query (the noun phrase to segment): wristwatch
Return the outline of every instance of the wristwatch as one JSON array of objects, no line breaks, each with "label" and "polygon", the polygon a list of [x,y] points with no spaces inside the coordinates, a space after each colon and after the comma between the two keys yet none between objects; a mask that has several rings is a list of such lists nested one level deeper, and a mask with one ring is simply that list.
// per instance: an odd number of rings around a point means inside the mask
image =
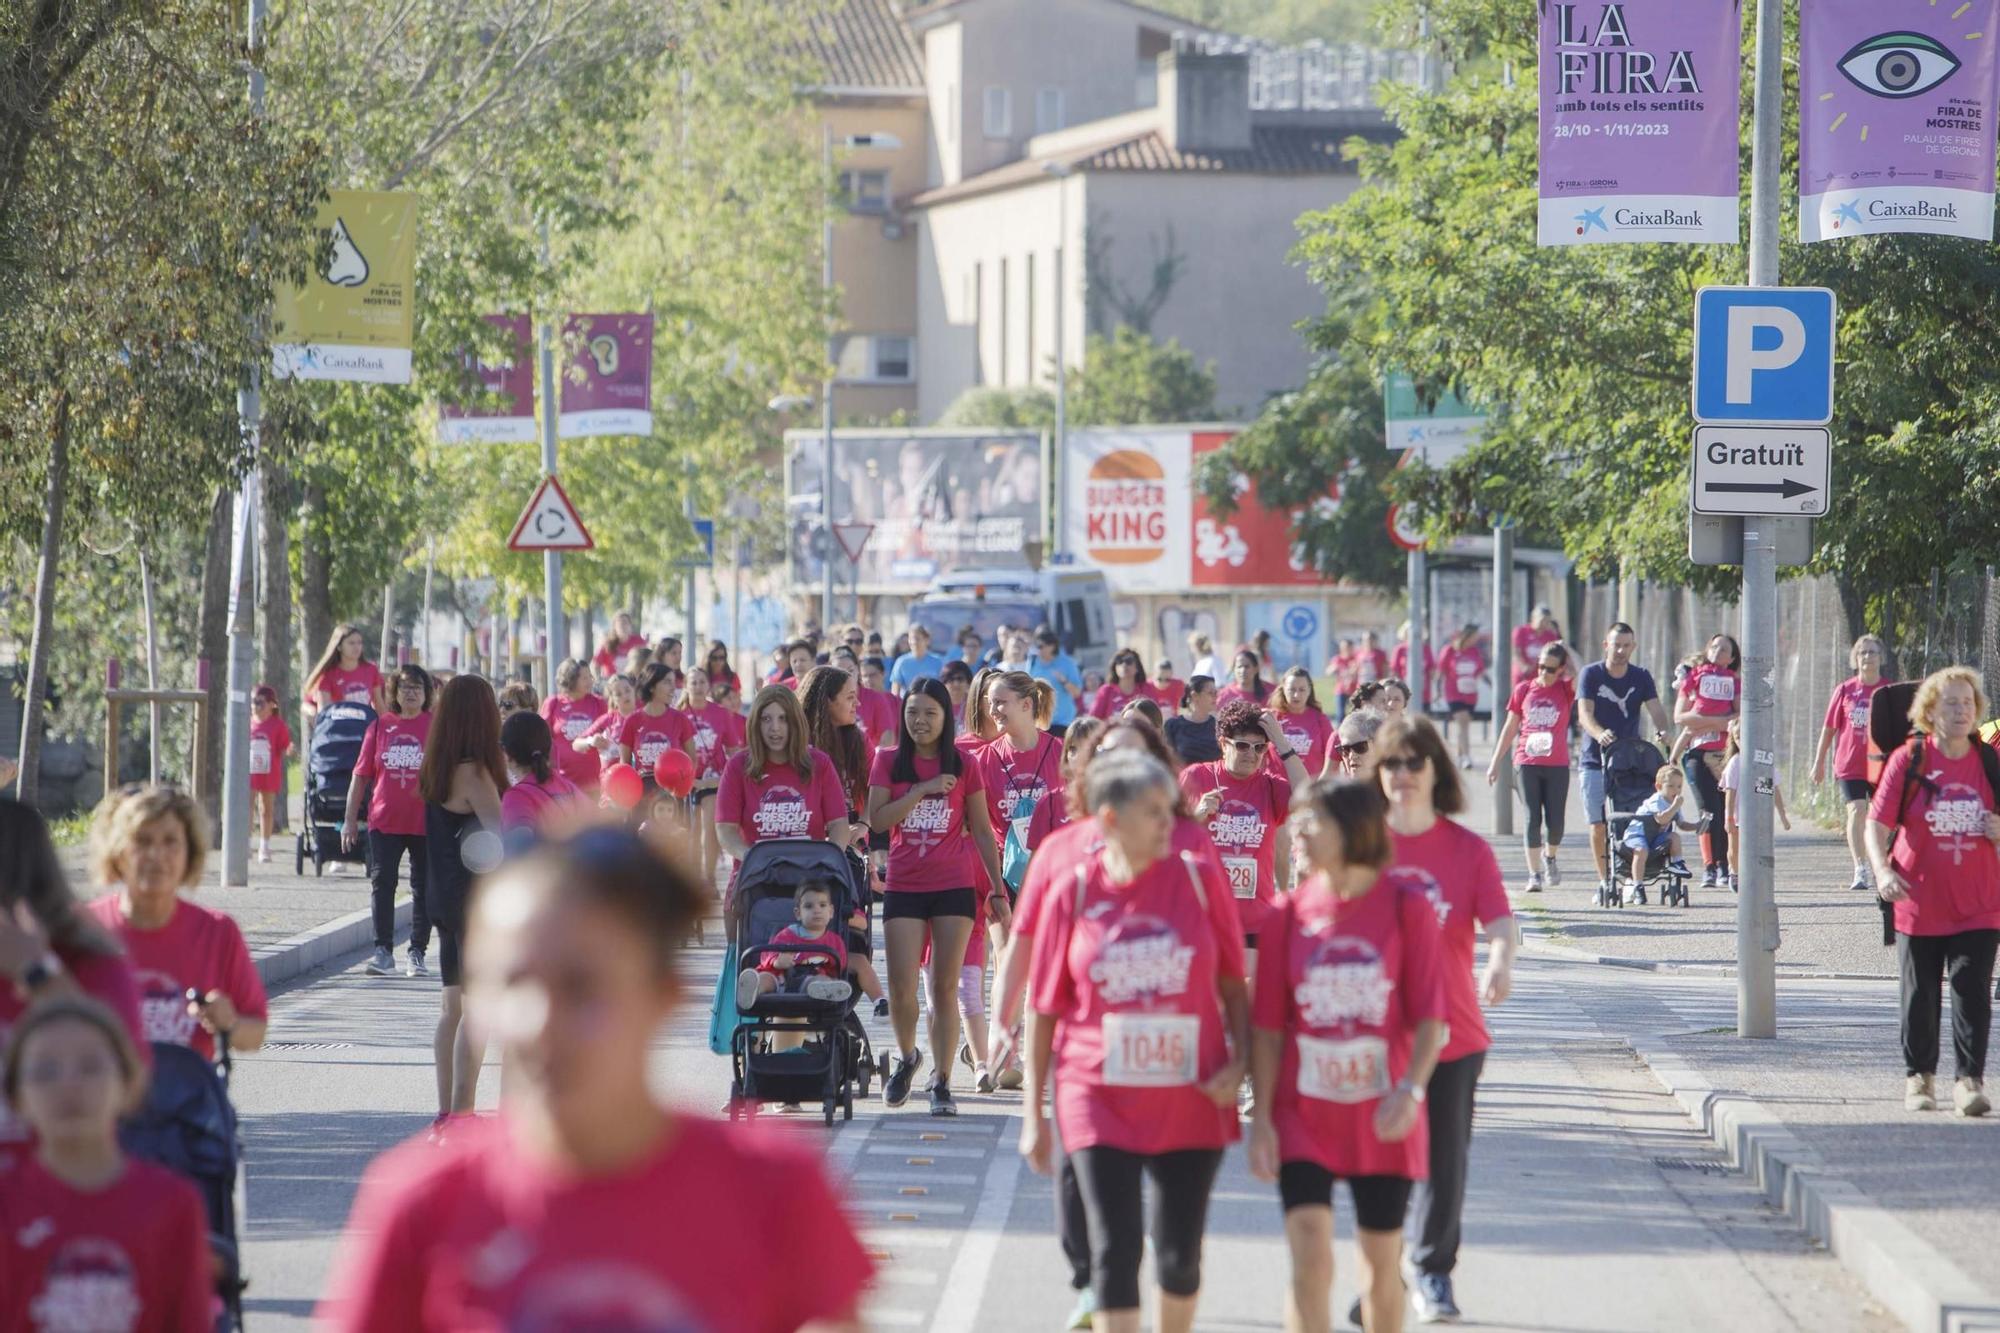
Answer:
[{"label": "wristwatch", "polygon": [[1278,753],[1277,757],[1280,762],[1286,762],[1298,756],[1297,752],[1289,748]]},{"label": "wristwatch", "polygon": [[1396,1088],[1410,1096],[1415,1103],[1422,1105],[1426,1099],[1426,1089],[1407,1078],[1398,1082]]},{"label": "wristwatch", "polygon": [[64,969],[59,957],[54,952],[45,952],[42,956],[30,963],[20,976],[20,984],[25,991],[32,994],[63,974]]}]

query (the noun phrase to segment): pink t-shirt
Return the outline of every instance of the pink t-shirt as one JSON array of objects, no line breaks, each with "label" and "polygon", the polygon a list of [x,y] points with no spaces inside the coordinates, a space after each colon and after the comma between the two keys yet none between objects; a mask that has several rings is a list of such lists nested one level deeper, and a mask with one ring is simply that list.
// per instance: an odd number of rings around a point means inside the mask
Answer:
[{"label": "pink t-shirt", "polygon": [[[1104,846],[1100,828],[1095,818],[1087,816],[1055,828],[1038,847],[1014,907],[1011,933],[1033,936],[1052,884],[1073,883],[1074,868],[1079,862],[1095,856]],[[1176,855],[1186,852],[1211,865],[1216,874],[1222,873],[1215,846],[1205,829],[1192,820],[1176,818],[1170,846]]]},{"label": "pink t-shirt", "polygon": [[1532,680],[1535,674],[1534,669],[1542,651],[1548,644],[1558,641],[1559,636],[1554,632],[1523,624],[1514,628],[1511,638],[1514,655],[1512,682],[1517,685],[1524,680]]},{"label": "pink t-shirt", "polygon": [[509,787],[501,796],[502,829],[539,828],[551,811],[584,801],[586,797],[581,788],[557,770],[545,784],[527,776]]},{"label": "pink t-shirt", "polygon": [[[1324,770],[1335,735],[1333,723],[1323,712],[1315,708],[1308,708],[1302,712],[1274,712],[1287,746],[1299,756],[1309,778],[1317,778]],[[1278,757],[1278,749],[1274,746],[1267,754],[1267,764],[1273,773],[1282,775],[1286,766]]]},{"label": "pink t-shirt", "polygon": [[830,757],[815,748],[809,752],[810,778],[802,778],[791,765],[771,763],[760,779],[749,776],[747,751],[732,755],[724,765],[717,802],[716,817],[718,824],[735,824],[749,845],[768,839],[795,838],[826,839],[828,823],[846,818],[848,809],[836,769]]},{"label": "pink t-shirt", "polygon": [[1035,815],[1042,805],[1059,802],[1062,741],[1046,733],[1039,733],[1032,748],[1020,751],[1004,734],[978,751],[977,760],[995,839],[1001,850],[1019,813],[1018,838],[1029,851],[1035,850],[1053,825],[1043,820],[1038,830]]},{"label": "pink t-shirt", "polygon": [[1146,693],[1158,703],[1166,715],[1172,717],[1179,709],[1186,686],[1184,681],[1173,677],[1151,679],[1146,686]]},{"label": "pink t-shirt", "polygon": [[334,703],[356,703],[374,707],[376,694],[382,682],[382,675],[376,663],[363,659],[356,668],[349,669],[336,665],[328,668],[320,676],[309,696],[312,701],[322,707]]},{"label": "pink t-shirt", "polygon": [[[1244,974],[1242,929],[1226,881],[1201,859],[1169,854],[1124,886],[1110,883],[1098,854],[1084,861],[1080,913],[1077,868],[1046,886],[1031,958],[1029,993],[1033,1009],[1058,1019],[1054,1048],[1054,1115],[1066,1151],[1101,1145],[1139,1154],[1222,1147],[1239,1137],[1236,1106],[1219,1107],[1199,1089],[1228,1059],[1217,985],[1218,976]],[[1199,894],[1190,876],[1201,876]]]},{"label": "pink t-shirt", "polygon": [[1896,828],[1901,807],[1900,831],[1892,853],[1892,864],[1911,889],[1907,899],[1893,904],[1895,930],[1906,935],[1939,936],[1974,930],[2000,929],[2000,855],[1985,834],[1985,818],[1996,805],[1976,748],[1957,759],[1947,758],[1935,743],[1923,742],[1920,774],[1924,780],[1911,785],[1907,807],[1903,805],[1904,786],[1912,755],[1910,745],[1899,746],[1886,763],[1869,811],[1872,820]]},{"label": "pink t-shirt", "polygon": [[[1740,691],[1740,679],[1737,672],[1716,664],[1704,662],[1689,672],[1682,682],[1680,693],[1698,715],[1705,717],[1727,717],[1737,711]],[[1698,737],[1689,747],[1698,751],[1722,751],[1727,745],[1727,732],[1719,731]]]},{"label": "pink t-shirt", "polygon": [[1274,860],[1283,825],[1289,813],[1291,787],[1288,780],[1261,768],[1246,779],[1229,775],[1221,760],[1188,766],[1181,773],[1180,784],[1192,806],[1212,789],[1221,792],[1221,803],[1205,824],[1218,854],[1244,931],[1258,933],[1269,919],[1279,900]]},{"label": "pink t-shirt", "polygon": [[1507,711],[1520,717],[1520,724],[1516,735],[1513,760],[1516,766],[1568,767],[1568,726],[1575,700],[1574,682],[1559,677],[1553,684],[1543,684],[1538,681],[1524,681],[1516,685],[1508,702]]},{"label": "pink t-shirt", "polygon": [[1379,647],[1373,650],[1357,649],[1352,658],[1349,669],[1355,687],[1383,679],[1389,674],[1389,655]]},{"label": "pink t-shirt", "polygon": [[1386,874],[1395,884],[1420,889],[1436,911],[1443,954],[1443,984],[1450,1034],[1440,1060],[1454,1060],[1490,1048],[1491,1040],[1485,1024],[1475,981],[1475,923],[1489,928],[1512,914],[1496,855],[1482,836],[1448,818],[1440,817],[1430,831],[1414,836],[1393,835],[1394,863]]},{"label": "pink t-shirt", "polygon": [[262,792],[276,792],[281,789],[284,760],[293,743],[289,729],[281,715],[275,712],[267,718],[253,722],[250,738],[250,790]]},{"label": "pink t-shirt", "polygon": [[267,994],[237,923],[227,915],[181,898],[167,924],[151,931],[134,928],[122,913],[117,890],[89,902],[86,912],[116,936],[125,949],[139,993],[140,1011],[146,1040],[188,1046],[211,1061],[215,1054],[214,1039],[187,1010],[186,991],[191,988],[205,994],[212,990],[225,993],[242,1016],[259,1019],[268,1017]]},{"label": "pink t-shirt", "polygon": [[777,964],[778,954],[787,952],[811,954],[822,951],[832,956],[824,961],[816,959],[800,959],[829,978],[840,978],[846,972],[848,955],[842,931],[836,923],[815,937],[806,937],[795,923],[778,932],[770,941],[770,951],[759,956],[757,970],[775,973],[782,971]]},{"label": "pink t-shirt", "polygon": [[870,750],[884,745],[893,746],[896,742],[900,725],[901,705],[895,694],[858,687],[858,720],[864,731]]},{"label": "pink t-shirt", "polygon": [[1114,683],[1107,682],[1096,694],[1089,710],[1090,715],[1109,720],[1116,717],[1132,700],[1152,697],[1149,688],[1143,684],[1129,692]]},{"label": "pink t-shirt", "polygon": [[122,1333],[177,1333],[213,1327],[213,1281],[207,1213],[195,1186],[166,1167],[128,1157],[120,1177],[102,1190],[82,1191],[50,1175],[30,1152],[0,1157],[0,1227],[7,1241],[0,1253],[0,1330],[37,1331],[118,1329]]},{"label": "pink t-shirt", "polygon": [[587,726],[579,739],[593,739],[608,734],[613,743],[596,752],[595,763],[597,771],[593,778],[593,782],[598,780],[604,770],[622,761],[616,743],[631,715],[609,710],[607,705],[607,710]]},{"label": "pink t-shirt", "polygon": [[409,718],[383,713],[368,727],[354,773],[355,779],[373,781],[367,816],[368,828],[383,834],[417,836],[425,834],[424,803],[417,784],[432,715],[427,712]]},{"label": "pink t-shirt", "polygon": [[633,649],[647,646],[647,641],[643,635],[636,633],[621,640],[606,640],[592,659],[600,677],[608,677],[622,670],[625,659]]},{"label": "pink t-shirt", "polygon": [[[1391,653],[1391,674],[1407,681],[1411,680],[1408,668],[1410,655],[1407,643],[1398,643]],[[1426,693],[1436,694],[1437,654],[1427,641],[1424,654],[1425,682]]]},{"label": "pink t-shirt", "polygon": [[[364,1178],[319,1319],[331,1333],[367,1333],[390,1328],[416,1333],[511,1329],[671,1330],[675,1333],[790,1333],[805,1324],[851,1317],[875,1270],[827,1178],[823,1152],[762,1129],[740,1130],[690,1116],[677,1117],[673,1136],[647,1160],[609,1177],[577,1177],[542,1163],[512,1134],[504,1115],[464,1119],[442,1146],[412,1141],[376,1159]],[[700,1218],[700,1225],[640,1225],[640,1218]]]},{"label": "pink t-shirt", "polygon": [[1261,703],[1269,697],[1270,687],[1260,682],[1258,687],[1248,691],[1232,681],[1220,686],[1217,697],[1217,709],[1237,700],[1245,700],[1255,703]]},{"label": "pink t-shirt", "polygon": [[591,694],[578,701],[559,695],[544,700],[540,714],[551,728],[556,770],[580,788],[594,788],[598,782],[600,765],[596,756],[574,749],[574,742],[589,733],[593,723],[606,714],[608,706],[601,696]]},{"label": "pink t-shirt", "polygon": [[[929,892],[977,886],[974,853],[965,818],[968,800],[983,791],[978,764],[962,757],[961,770],[950,793],[929,795],[918,801],[891,830],[885,889],[890,892]],[[912,787],[937,776],[941,772],[940,760],[913,757],[917,783],[895,781],[892,777],[896,750],[885,749],[876,751],[869,772],[869,787],[886,789],[891,802],[902,799]]]},{"label": "pink t-shirt", "polygon": [[[146,1065],[151,1066],[151,1053],[132,966],[123,954],[86,954],[56,946],[54,950],[67,973],[83,993],[107,1006],[121,1020]],[[25,1010],[27,1003],[18,986],[0,983],[0,1050],[4,1050],[12,1028]],[[26,1142],[30,1136],[26,1126],[14,1118],[4,1098],[0,1098],[0,1161],[4,1161],[7,1145]]]},{"label": "pink t-shirt", "polygon": [[619,736],[620,744],[633,752],[632,764],[647,782],[652,782],[659,755],[668,748],[680,748],[691,752],[694,731],[688,716],[676,708],[669,707],[657,716],[647,713],[644,708],[638,709],[626,718]]},{"label": "pink t-shirt", "polygon": [[1386,1175],[1421,1181],[1429,1176],[1428,1116],[1419,1113],[1412,1131],[1399,1142],[1384,1143],[1373,1128],[1377,1107],[1407,1070],[1417,1023],[1447,1017],[1436,914],[1423,890],[1384,878],[1359,899],[1340,899],[1316,876],[1281,903],[1259,951],[1252,1010],[1253,1027],[1285,1036],[1271,1112],[1282,1161],[1310,1161],[1339,1176]]},{"label": "pink t-shirt", "polygon": [[731,754],[743,748],[747,738],[746,718],[712,701],[688,712],[693,729],[696,775],[700,778],[719,778]]},{"label": "pink t-shirt", "polygon": [[1868,777],[1870,745],[1869,729],[1874,694],[1889,682],[1882,678],[1869,685],[1857,676],[1843,682],[1833,690],[1823,725],[1835,733],[1833,776],[1839,779],[1864,780]]},{"label": "pink t-shirt", "polygon": [[1447,703],[1476,704],[1481,676],[1485,668],[1483,656],[1476,648],[1464,649],[1448,645],[1439,656],[1438,667],[1442,683],[1443,696]]}]

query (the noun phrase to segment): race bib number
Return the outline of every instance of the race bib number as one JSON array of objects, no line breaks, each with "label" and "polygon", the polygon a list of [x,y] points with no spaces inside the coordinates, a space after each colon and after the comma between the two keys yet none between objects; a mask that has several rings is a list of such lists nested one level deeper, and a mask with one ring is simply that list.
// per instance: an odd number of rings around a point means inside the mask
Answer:
[{"label": "race bib number", "polygon": [[1853,705],[1850,711],[1850,723],[1853,730],[1857,732],[1866,733],[1869,729],[1871,707],[1870,703],[1865,701]]},{"label": "race bib number", "polygon": [[1197,1079],[1200,1016],[1196,1015],[1128,1013],[1113,1013],[1105,1015],[1102,1026],[1105,1047],[1103,1077],[1107,1086],[1158,1088],[1192,1085]]},{"label": "race bib number", "polygon": [[255,775],[268,775],[271,771],[271,745],[267,737],[253,737],[250,746],[250,774]]},{"label": "race bib number", "polygon": [[1531,732],[1524,735],[1524,753],[1530,757],[1543,758],[1552,755],[1554,736],[1552,732]]},{"label": "race bib number", "polygon": [[1303,1097],[1345,1104],[1369,1102],[1386,1095],[1390,1088],[1387,1042],[1381,1037],[1366,1036],[1343,1040],[1320,1039],[1301,1033],[1296,1038],[1299,1058],[1298,1093]]},{"label": "race bib number", "polygon": [[1257,895],[1258,867],[1256,858],[1247,856],[1223,856],[1222,860],[1234,897],[1238,899],[1252,899]]},{"label": "race bib number", "polygon": [[1736,696],[1736,681],[1730,676],[1717,673],[1702,676],[1698,684],[1698,692],[1701,698],[1714,701],[1733,702]]},{"label": "race bib number", "polygon": [[1462,691],[1469,692],[1474,689],[1477,679],[1477,671],[1472,668],[1461,668],[1456,675],[1458,689]]}]

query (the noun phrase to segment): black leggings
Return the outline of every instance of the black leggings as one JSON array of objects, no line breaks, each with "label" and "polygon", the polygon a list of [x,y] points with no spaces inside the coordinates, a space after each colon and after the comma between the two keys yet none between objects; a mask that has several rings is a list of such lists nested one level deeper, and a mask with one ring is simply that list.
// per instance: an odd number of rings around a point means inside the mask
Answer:
[{"label": "black leggings", "polygon": [[386,950],[394,950],[395,904],[399,864],[407,850],[409,861],[409,876],[413,900],[410,942],[411,951],[419,955],[427,953],[431,931],[427,900],[428,869],[425,836],[380,833],[370,828],[367,832],[368,870],[372,885],[371,902],[375,947]]},{"label": "black leggings", "polygon": [[1541,764],[1523,764],[1517,767],[1517,785],[1526,808],[1525,846],[1531,850],[1545,845],[1551,848],[1558,846],[1562,840],[1571,770],[1565,765]]},{"label": "black leggings", "polygon": [[1935,1074],[1938,1065],[1940,1006],[1943,980],[1948,978],[1952,994],[1952,1035],[1957,1075],[1982,1080],[1992,1016],[1992,981],[2000,930],[1970,930],[1947,936],[1897,935],[1901,980],[1901,1034],[1907,1074]]},{"label": "black leggings", "polygon": [[1723,798],[1716,775],[1710,768],[1704,757],[1709,752],[1690,750],[1682,756],[1683,771],[1696,794],[1702,812],[1710,817],[1705,833],[1704,856],[1705,867],[1728,867],[1729,836],[1723,814]]},{"label": "black leggings", "polygon": [[1076,1150],[1070,1156],[1083,1197],[1092,1248],[1093,1285],[1100,1310],[1136,1309],[1141,1305],[1139,1275],[1147,1227],[1142,1212],[1141,1175],[1152,1180],[1151,1236],[1155,1253],[1154,1267],[1158,1285],[1166,1294],[1187,1297],[1199,1292],[1201,1252],[1209,1197],[1222,1157],[1221,1149],[1189,1149],[1146,1156],[1100,1145]]}]

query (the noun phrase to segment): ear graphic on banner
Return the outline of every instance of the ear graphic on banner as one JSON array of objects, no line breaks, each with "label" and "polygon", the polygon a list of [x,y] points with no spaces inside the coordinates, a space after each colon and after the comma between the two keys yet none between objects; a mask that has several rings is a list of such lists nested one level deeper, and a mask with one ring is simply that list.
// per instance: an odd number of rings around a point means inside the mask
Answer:
[{"label": "ear graphic on banner", "polygon": [[611,315],[572,315],[565,321],[563,341],[570,354],[560,382],[558,437],[651,435],[650,390],[654,317],[649,314],[615,314]]}]

